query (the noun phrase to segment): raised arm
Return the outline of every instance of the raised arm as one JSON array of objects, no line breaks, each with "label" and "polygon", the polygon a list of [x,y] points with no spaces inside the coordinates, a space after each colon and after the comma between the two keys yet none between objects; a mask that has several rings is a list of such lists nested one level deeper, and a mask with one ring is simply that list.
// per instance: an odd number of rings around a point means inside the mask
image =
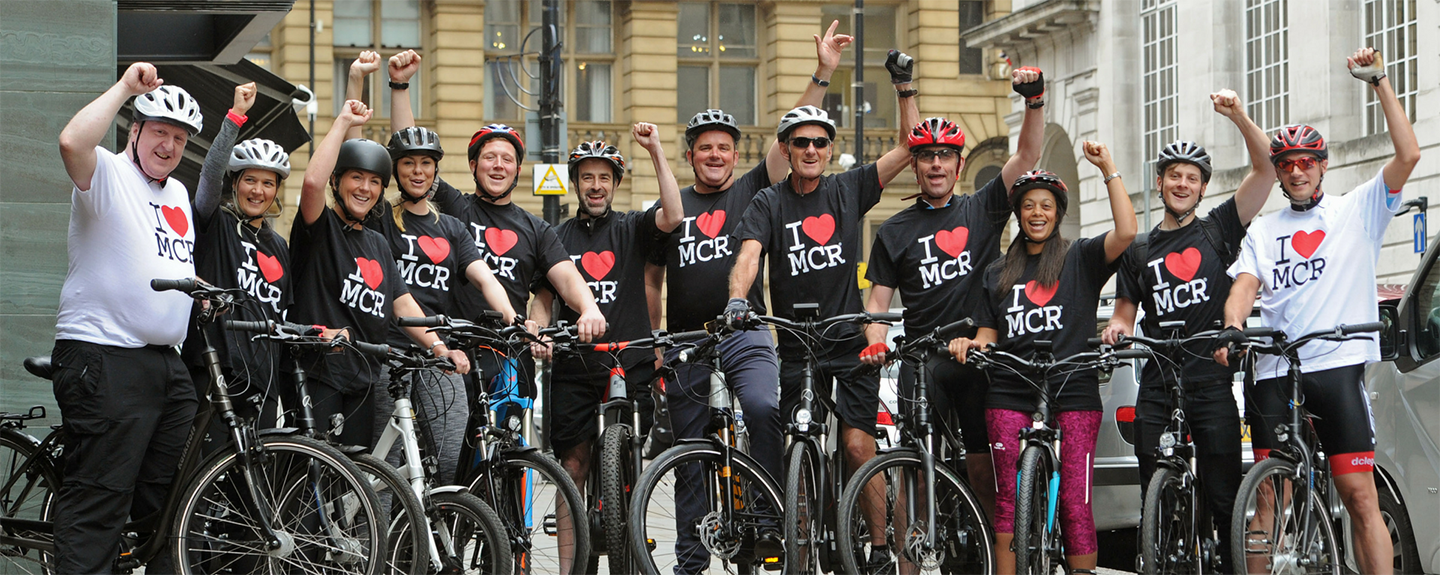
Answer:
[{"label": "raised arm", "polygon": [[1031,67],[1023,67],[1012,71],[1012,88],[1024,97],[1026,108],[1023,118],[1016,152],[1004,165],[1001,172],[1002,182],[1008,187],[1027,171],[1033,170],[1040,157],[1043,145],[1044,127],[1044,82],[1041,70]]},{"label": "raised arm", "polygon": [[[851,36],[843,34],[834,34],[840,22],[834,20],[822,38],[819,34],[814,35],[817,54],[817,67],[812,78],[794,107],[809,105],[820,107],[834,71],[838,68],[842,52],[854,41]],[[772,145],[767,149],[766,164],[770,182],[777,182],[785,178],[789,170],[789,164],[781,153],[779,140],[772,140]]]},{"label": "raised arm", "polygon": [[159,88],[163,83],[153,65],[143,62],[138,62],[128,67],[119,81],[82,109],[70,120],[60,134],[59,145],[62,162],[71,180],[81,192],[89,191],[98,160],[95,151],[109,131],[120,108],[131,98]]},{"label": "raised arm", "polygon": [[912,88],[914,61],[910,56],[893,49],[889,52],[886,64],[896,91],[900,110],[900,120],[896,146],[884,155],[876,163],[881,187],[886,185],[910,164],[908,134],[919,121],[919,115],[915,97],[917,94]]},{"label": "raised arm", "polygon": [[305,171],[300,202],[300,211],[306,225],[312,224],[321,216],[326,206],[326,190],[336,162],[339,150],[346,138],[346,132],[352,127],[362,125],[371,118],[371,110],[363,103],[356,100],[347,100],[343,105],[330,130],[317,147]]},{"label": "raised arm", "polygon": [[391,84],[407,86],[403,88],[391,88],[390,130],[393,133],[415,125],[414,116],[411,106],[408,87],[409,81],[419,69],[421,56],[413,50],[407,50],[389,58],[388,65],[388,73]]},{"label": "raised arm", "polygon": [[[1132,204],[1121,177],[1114,177],[1106,185],[1115,229],[1105,237],[1106,262],[1111,263],[1120,257],[1137,235],[1138,225]],[[1106,178],[1119,172],[1107,147],[1102,143],[1086,141],[1083,145],[1083,150],[1087,160],[1097,167]]]},{"label": "raised arm", "polygon": [[1215,110],[1232,121],[1241,132],[1244,139],[1252,168],[1235,193],[1236,206],[1242,223],[1247,225],[1261,210],[1276,180],[1276,171],[1269,159],[1269,140],[1265,133],[1250,119],[1238,94],[1232,90],[1225,89],[1210,95]]},{"label": "raised arm", "polygon": [[1371,84],[1384,113],[1395,154],[1383,167],[1385,185],[1391,190],[1402,189],[1420,158],[1420,149],[1412,126],[1404,109],[1399,102],[1388,79],[1385,75],[1382,55],[1373,48],[1367,47],[1359,50],[1347,60],[1347,66],[1352,75]]},{"label": "raised arm", "polygon": [[[240,126],[228,114],[218,134],[211,144],[203,163],[193,203],[195,221],[208,221],[221,202],[224,193],[223,186],[224,175],[228,170],[229,161],[234,147]],[[230,114],[243,118],[254,102],[256,93],[256,84],[252,82],[236,86]]]},{"label": "raised arm", "polygon": [[[363,101],[363,87],[367,76],[379,70],[383,64],[377,51],[362,51],[351,64],[348,74],[346,90],[346,96],[347,100]],[[346,132],[346,139],[354,139],[364,137],[359,125],[350,127]]]},{"label": "raised arm", "polygon": [[668,233],[674,231],[684,218],[684,209],[679,193],[679,188],[663,149],[658,127],[651,123],[639,122],[632,127],[632,134],[637,143],[646,149],[650,156],[653,164],[660,189],[660,205],[655,214],[655,225],[662,232]]}]

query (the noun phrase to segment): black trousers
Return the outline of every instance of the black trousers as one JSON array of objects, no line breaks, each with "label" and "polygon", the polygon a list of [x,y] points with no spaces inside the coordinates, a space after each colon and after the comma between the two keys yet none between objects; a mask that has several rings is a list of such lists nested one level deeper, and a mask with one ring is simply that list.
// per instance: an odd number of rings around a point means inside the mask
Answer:
[{"label": "black trousers", "polygon": [[[55,511],[57,573],[109,573],[119,552],[120,535],[127,518],[141,519],[162,509],[197,408],[194,386],[179,353],[174,348],[155,346],[131,349],[60,339],[52,352],[54,392],[66,431],[63,479]],[[167,572],[169,561],[163,561],[150,572]]]}]

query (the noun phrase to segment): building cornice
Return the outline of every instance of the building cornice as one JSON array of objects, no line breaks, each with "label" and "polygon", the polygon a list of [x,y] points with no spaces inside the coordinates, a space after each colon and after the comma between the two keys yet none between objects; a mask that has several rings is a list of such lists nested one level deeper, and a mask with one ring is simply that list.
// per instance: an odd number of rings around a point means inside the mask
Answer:
[{"label": "building cornice", "polygon": [[1100,0],[1046,0],[1000,18],[989,21],[960,33],[967,46],[1002,49],[1031,42],[1036,38],[1049,36],[1077,25],[1094,26],[1100,14]]}]

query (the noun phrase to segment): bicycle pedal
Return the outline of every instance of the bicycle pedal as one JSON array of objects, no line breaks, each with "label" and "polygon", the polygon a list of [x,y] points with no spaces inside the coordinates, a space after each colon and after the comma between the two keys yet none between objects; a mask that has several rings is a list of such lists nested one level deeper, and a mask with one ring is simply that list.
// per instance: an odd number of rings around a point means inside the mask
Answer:
[{"label": "bicycle pedal", "polygon": [[552,514],[546,514],[543,520],[543,530],[545,534],[552,537],[558,535],[558,524],[555,514],[551,513]]},{"label": "bicycle pedal", "polygon": [[762,559],[763,569],[767,571],[779,571],[783,569],[783,562],[781,557],[766,557]]},{"label": "bicycle pedal", "polygon": [[647,550],[653,553],[657,547],[656,539],[652,538],[647,538],[646,541]]}]

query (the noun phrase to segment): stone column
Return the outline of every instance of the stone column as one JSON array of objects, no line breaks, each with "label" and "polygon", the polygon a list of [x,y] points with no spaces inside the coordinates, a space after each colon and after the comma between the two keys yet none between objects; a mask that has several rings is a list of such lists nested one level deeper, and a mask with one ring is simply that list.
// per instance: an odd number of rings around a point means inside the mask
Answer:
[{"label": "stone column", "polygon": [[[650,0],[633,1],[620,15],[619,62],[618,70],[621,89],[621,106],[620,123],[650,122],[658,126],[673,170],[679,168],[673,161],[678,150],[672,149],[678,140],[673,121],[677,104],[677,72],[676,43],[678,8],[674,3]],[[628,135],[618,138],[620,149],[630,163],[631,170],[617,195],[614,206],[618,209],[640,209],[644,201],[658,199],[659,189],[649,154]]]}]

